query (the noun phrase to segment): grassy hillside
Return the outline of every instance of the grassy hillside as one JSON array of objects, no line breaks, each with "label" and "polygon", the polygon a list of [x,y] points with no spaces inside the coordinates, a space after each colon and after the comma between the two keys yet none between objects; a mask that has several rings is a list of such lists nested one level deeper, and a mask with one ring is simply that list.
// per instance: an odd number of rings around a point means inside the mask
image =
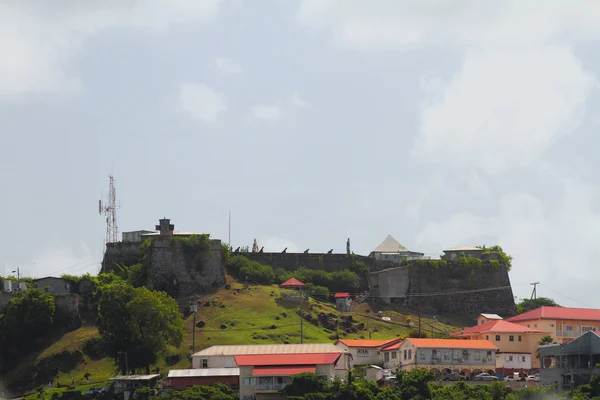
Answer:
[{"label": "grassy hillside", "polygon": [[[278,286],[251,286],[245,290],[242,284],[231,282],[231,287],[200,298],[198,307],[196,337],[196,351],[214,345],[223,344],[300,343],[300,319],[297,313],[298,303],[282,300]],[[0,382],[18,393],[33,389],[50,381],[59,382],[63,385],[85,385],[84,373],[91,373],[90,383],[101,383],[118,373],[112,360],[98,353],[97,342],[100,336],[96,328],[89,324],[76,330],[65,334],[40,353],[23,358],[18,367],[5,376],[0,377]],[[391,309],[372,309],[369,304],[362,304],[350,313],[338,313],[332,304],[311,300],[306,305],[304,311],[305,319],[303,325],[305,343],[334,342],[336,337],[384,339],[407,336],[412,329],[405,321],[409,313]],[[170,349],[169,354],[156,366],[162,374],[174,368],[190,368],[193,322],[193,315],[185,319],[186,334],[182,347]],[[424,317],[421,320],[422,330],[429,334],[434,326],[434,333],[442,329],[438,323]],[[388,323],[377,316],[377,310],[392,320]],[[450,325],[445,325],[446,330],[457,330]],[[412,315],[413,322],[417,323],[417,317]]]}]

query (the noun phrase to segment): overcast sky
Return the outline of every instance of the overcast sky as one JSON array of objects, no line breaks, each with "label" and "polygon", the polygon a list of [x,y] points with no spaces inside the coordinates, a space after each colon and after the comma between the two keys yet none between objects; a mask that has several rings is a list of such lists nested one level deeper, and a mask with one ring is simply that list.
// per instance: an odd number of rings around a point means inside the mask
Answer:
[{"label": "overcast sky", "polygon": [[96,204],[108,188],[108,174],[114,174],[117,186],[119,231],[152,229],[160,217],[170,217],[177,230],[206,232],[227,242],[229,210],[232,214],[231,246],[251,246],[254,238],[268,251],[343,251],[348,237],[356,254],[367,254],[390,234],[409,249],[437,257],[443,249],[460,245],[499,244],[514,257],[511,279],[516,296],[530,296],[530,282],[539,281],[538,293],[570,306],[599,307],[600,216],[599,145],[600,4],[596,1],[546,1],[542,10],[539,2],[505,1],[359,0],[112,0],[101,2],[27,0],[0,3],[0,171],[4,228],[0,234],[0,261],[6,274],[18,267],[25,276],[39,276],[98,271],[106,226]]}]

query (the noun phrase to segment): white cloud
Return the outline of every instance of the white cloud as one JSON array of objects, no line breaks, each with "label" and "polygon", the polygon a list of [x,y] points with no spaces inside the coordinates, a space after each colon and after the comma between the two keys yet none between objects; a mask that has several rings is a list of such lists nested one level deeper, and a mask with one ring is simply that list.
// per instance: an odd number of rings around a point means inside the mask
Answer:
[{"label": "white cloud", "polygon": [[85,40],[114,28],[133,28],[160,31],[166,30],[173,24],[202,21],[214,18],[223,0],[180,0],[169,2],[158,0],[135,1],[131,0],[111,0],[100,3],[68,0],[47,1],[12,2],[0,4],[0,53],[2,57],[0,64],[0,101],[21,99],[26,96],[51,92],[57,93],[72,93],[80,88],[80,79],[69,70],[71,60],[75,57]]},{"label": "white cloud", "polygon": [[450,2],[443,0],[378,0],[366,2],[361,0],[302,0],[297,15],[298,22],[313,30],[329,30],[336,44],[343,47],[361,50],[383,50],[430,45],[436,46],[495,45],[534,43],[554,40],[564,35],[575,38],[600,32],[600,3],[588,0],[580,0],[568,3],[560,0],[547,0],[541,9],[537,3],[511,0],[490,3],[473,0],[461,0]]},{"label": "white cloud", "polygon": [[216,67],[221,74],[226,75],[233,75],[242,73],[243,69],[241,67],[230,60],[223,58],[215,58],[214,62]]},{"label": "white cloud", "polygon": [[179,99],[181,108],[191,116],[196,119],[208,123],[214,123],[226,112],[227,107],[223,96],[204,84],[184,83],[180,89]]},{"label": "white cloud", "polygon": [[299,97],[299,95],[295,93],[293,96],[292,100],[292,104],[297,107],[301,108],[308,107],[310,104]]},{"label": "white cloud", "polygon": [[546,202],[528,193],[512,193],[501,197],[497,213],[489,217],[478,216],[468,212],[457,213],[442,221],[428,223],[415,239],[422,246],[430,246],[434,248],[450,247],[460,244],[499,244],[514,257],[512,274],[515,291],[520,295],[526,294],[531,288],[522,286],[534,281],[541,281],[538,295],[556,298],[565,305],[578,306],[600,307],[600,301],[595,300],[595,283],[600,276],[595,266],[600,256],[597,241],[600,236],[600,212],[597,208],[600,192],[598,188],[577,180],[563,181],[555,202]]},{"label": "white cloud", "polygon": [[467,55],[460,71],[448,82],[440,87],[438,79],[425,84],[434,88],[427,91],[426,98],[421,107],[420,128],[413,154],[434,162],[458,166],[474,166],[490,173],[504,172],[508,167],[533,165],[562,135],[572,132],[580,123],[585,111],[586,102],[597,82],[594,76],[584,70],[569,48],[563,46],[541,47],[518,50],[475,52]]},{"label": "white cloud", "polygon": [[254,108],[253,113],[255,118],[259,120],[265,121],[270,123],[274,123],[281,119],[282,115],[282,111],[280,107],[275,105],[260,105],[255,107]]}]

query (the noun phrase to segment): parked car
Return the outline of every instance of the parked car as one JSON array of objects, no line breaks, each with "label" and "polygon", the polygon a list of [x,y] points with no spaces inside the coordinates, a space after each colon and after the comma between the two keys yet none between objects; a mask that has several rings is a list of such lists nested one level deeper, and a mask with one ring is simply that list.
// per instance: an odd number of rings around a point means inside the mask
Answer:
[{"label": "parked car", "polygon": [[499,379],[495,376],[491,375],[487,373],[479,373],[481,374],[477,374],[473,379],[475,381],[494,381]]},{"label": "parked car", "polygon": [[522,372],[515,372],[514,375],[516,380],[521,381],[525,381],[528,376],[526,373]]},{"label": "parked car", "polygon": [[516,380],[514,376],[508,375],[510,376],[506,376],[504,379],[505,382],[515,382]]},{"label": "parked car", "polygon": [[527,381],[534,382],[540,382],[540,378],[539,374],[535,374],[531,375],[528,375],[526,379]]},{"label": "parked car", "polygon": [[444,380],[447,381],[466,381],[466,377],[456,372],[452,372],[452,373],[447,374],[444,376]]}]

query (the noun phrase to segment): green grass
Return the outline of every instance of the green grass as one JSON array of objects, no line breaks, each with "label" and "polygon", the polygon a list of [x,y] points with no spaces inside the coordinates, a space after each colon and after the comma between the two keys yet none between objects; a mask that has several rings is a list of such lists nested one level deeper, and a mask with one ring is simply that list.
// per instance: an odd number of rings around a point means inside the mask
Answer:
[{"label": "green grass", "polygon": [[[298,303],[283,300],[278,286],[251,286],[245,290],[242,284],[231,282],[231,289],[221,289],[215,293],[204,296],[199,300],[197,322],[203,321],[205,326],[196,329],[196,342],[195,351],[214,345],[278,343],[300,343],[300,319],[297,313]],[[84,378],[85,373],[91,373],[90,382],[94,387],[106,385],[108,379],[119,373],[111,359],[95,357],[87,351],[85,345],[91,340],[97,340],[100,336],[96,328],[88,325],[68,333],[38,354],[25,357],[18,367],[0,378],[1,382],[28,381],[25,377],[43,368],[59,368],[60,372],[54,379],[69,388],[45,389],[41,392],[31,391],[32,399],[49,399],[53,391],[77,390],[84,391],[91,387]],[[341,337],[352,338],[392,339],[406,336],[412,330],[405,320],[410,316],[416,325],[418,318],[408,311],[388,306],[359,305],[350,313],[339,313],[333,304],[309,300],[305,313],[315,316],[321,312],[339,318],[351,315],[356,324],[363,323],[364,329],[356,333]],[[156,365],[161,373],[166,374],[169,369],[191,368],[193,316],[185,318],[186,335],[180,348],[171,348],[165,358]],[[335,332],[310,324],[305,319],[303,326],[305,343],[332,343]],[[431,325],[439,330],[439,325],[424,315],[421,319],[422,330],[429,333]],[[382,321],[377,315],[378,310],[390,318],[391,322]],[[21,385],[21,391],[35,389],[31,383]],[[76,355],[75,360],[65,363],[64,356]],[[450,324],[446,326],[449,331],[457,330],[448,320]]]}]

